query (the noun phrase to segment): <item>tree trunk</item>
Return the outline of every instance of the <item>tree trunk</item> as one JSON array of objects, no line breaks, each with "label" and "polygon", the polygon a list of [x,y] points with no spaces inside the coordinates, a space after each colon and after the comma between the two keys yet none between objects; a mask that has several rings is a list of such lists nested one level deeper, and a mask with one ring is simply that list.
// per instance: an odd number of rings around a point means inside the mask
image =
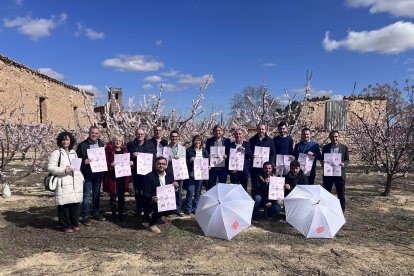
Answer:
[{"label": "tree trunk", "polygon": [[394,175],[390,174],[387,174],[387,180],[385,188],[385,190],[382,194],[382,196],[389,196],[390,194],[392,182],[392,176]]}]

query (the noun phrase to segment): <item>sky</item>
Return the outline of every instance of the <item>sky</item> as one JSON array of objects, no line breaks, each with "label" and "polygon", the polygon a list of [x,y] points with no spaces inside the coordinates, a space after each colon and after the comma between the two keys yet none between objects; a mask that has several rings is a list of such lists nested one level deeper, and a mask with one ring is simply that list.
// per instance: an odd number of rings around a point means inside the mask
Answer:
[{"label": "sky", "polygon": [[29,67],[52,77],[95,93],[96,99],[103,104],[107,100],[105,86],[122,88],[125,102],[132,96],[138,101],[145,95],[158,94],[162,83],[166,112],[174,108],[179,112],[187,112],[209,74],[213,74],[213,78],[206,92],[202,106],[207,112],[223,110],[227,114],[230,110],[231,98],[248,86],[258,87],[264,83],[269,91],[283,102],[287,101],[284,91],[299,101],[303,98],[307,71],[312,71],[312,97],[327,95],[337,100],[352,93],[356,81],[356,93],[370,84],[414,80],[414,0],[198,0],[89,0],[1,0],[0,5],[0,53]]}]

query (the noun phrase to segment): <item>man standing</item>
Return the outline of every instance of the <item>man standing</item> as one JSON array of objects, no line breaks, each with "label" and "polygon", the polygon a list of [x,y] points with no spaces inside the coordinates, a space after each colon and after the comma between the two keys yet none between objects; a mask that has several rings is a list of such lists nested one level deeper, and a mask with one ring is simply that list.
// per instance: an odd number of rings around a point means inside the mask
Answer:
[{"label": "man standing", "polygon": [[137,157],[139,153],[149,153],[153,154],[155,161],[156,155],[156,151],[152,143],[145,139],[145,132],[143,128],[138,128],[135,132],[135,139],[127,144],[128,153],[129,151],[132,156],[131,156],[134,163],[134,172],[132,173],[133,179],[133,183],[135,195],[136,215],[140,216],[143,210],[148,219],[148,215],[145,211],[143,199],[143,183],[146,175],[139,175],[136,173],[137,169]]},{"label": "man standing", "polygon": [[161,126],[157,125],[153,128],[153,132],[154,136],[150,139],[149,140],[153,145],[157,153],[157,157],[161,156],[162,154],[163,147],[167,146],[168,142],[168,141],[162,138],[163,136],[163,130]]},{"label": "man standing", "polygon": [[[173,173],[172,159],[181,159],[186,160],[186,148],[180,144],[179,143],[179,139],[180,139],[178,131],[174,130],[170,132],[170,144],[167,145],[168,148],[170,148],[170,160],[168,160],[168,164],[167,171]],[[176,180],[179,185],[179,186],[176,192],[176,201],[177,209],[175,213],[177,215],[181,217],[185,216],[182,210],[182,194],[183,180]]]},{"label": "man standing", "polygon": [[244,162],[242,171],[230,171],[230,179],[232,184],[241,184],[247,192],[247,185],[249,174],[249,166],[250,160],[253,155],[252,150],[248,141],[244,141],[244,131],[239,128],[235,130],[234,135],[235,141],[231,143],[230,148],[236,149],[236,152],[244,153]]},{"label": "man standing", "polygon": [[279,123],[278,128],[279,135],[274,137],[273,139],[275,148],[275,154],[287,155],[291,155],[293,158],[293,140],[291,136],[288,133],[287,123],[283,121]]},{"label": "man standing", "polygon": [[99,221],[103,221],[106,219],[99,214],[100,208],[100,192],[103,175],[103,172],[92,173],[90,165],[91,160],[87,157],[87,149],[97,148],[104,147],[103,143],[100,139],[100,132],[99,128],[95,126],[91,126],[89,129],[89,134],[88,138],[79,144],[76,151],[78,158],[82,158],[81,171],[83,175],[85,180],[83,188],[83,194],[82,211],[83,223],[86,227],[91,225],[89,214],[89,198],[92,191],[93,218]]},{"label": "man standing", "polygon": [[301,134],[301,141],[295,145],[294,150],[294,157],[298,160],[300,152],[301,153],[306,154],[310,156],[314,156],[315,158],[313,162],[311,171],[309,176],[308,177],[308,183],[310,184],[314,184],[315,179],[316,175],[316,160],[321,160],[321,156],[319,144],[315,141],[311,139],[311,130],[308,128],[303,128]]},{"label": "man standing", "polygon": [[158,198],[156,194],[156,187],[172,184],[177,190],[178,184],[174,179],[172,173],[166,171],[167,165],[167,161],[165,157],[161,156],[156,159],[155,171],[152,172],[146,175],[145,179],[144,190],[144,198],[147,203],[146,205],[149,206],[149,210],[151,214],[149,220],[149,226],[148,230],[156,234],[160,233],[161,231],[156,225],[157,221],[164,215],[170,213],[169,211],[165,212],[158,212],[157,202]]},{"label": "man standing", "polygon": [[346,175],[345,171],[346,167],[349,163],[349,158],[348,147],[344,145],[339,143],[339,132],[335,130],[330,132],[329,136],[331,143],[324,146],[323,145],[321,165],[325,165],[323,159],[325,153],[341,153],[341,163],[338,165],[342,167],[341,172],[341,176],[323,176],[323,186],[327,191],[331,192],[334,183],[336,189],[337,195],[340,202],[343,213],[345,210],[345,183]]},{"label": "man standing", "polygon": [[226,158],[225,167],[212,167],[209,172],[209,179],[207,185],[207,191],[213,187],[217,184],[217,179],[219,183],[226,183],[227,179],[227,171],[228,157],[230,145],[230,139],[223,137],[224,131],[222,125],[216,124],[213,129],[213,137],[207,139],[206,144],[206,148],[210,157],[211,154],[210,147],[215,146],[221,146],[225,147],[225,154],[224,158]]},{"label": "man standing", "polygon": [[[274,168],[276,159],[274,143],[271,137],[267,135],[267,127],[262,123],[257,124],[257,134],[251,138],[249,141],[253,154],[256,146],[265,147],[269,147],[269,161]],[[251,193],[254,197],[256,188],[258,184],[259,179],[258,178],[262,171],[262,168],[253,168],[253,164],[254,154],[251,160],[250,170],[250,174],[252,186]]]}]

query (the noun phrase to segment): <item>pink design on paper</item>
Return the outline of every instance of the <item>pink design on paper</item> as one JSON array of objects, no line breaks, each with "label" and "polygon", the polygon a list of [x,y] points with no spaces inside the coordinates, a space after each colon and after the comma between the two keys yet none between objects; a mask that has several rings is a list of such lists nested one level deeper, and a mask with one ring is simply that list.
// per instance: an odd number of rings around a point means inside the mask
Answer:
[{"label": "pink design on paper", "polygon": [[234,220],[231,226],[231,227],[233,230],[237,230],[239,226],[239,224],[237,220],[235,220],[235,222]]},{"label": "pink design on paper", "polygon": [[321,227],[316,228],[316,232],[319,234],[325,231],[324,227],[323,226],[319,226]]}]

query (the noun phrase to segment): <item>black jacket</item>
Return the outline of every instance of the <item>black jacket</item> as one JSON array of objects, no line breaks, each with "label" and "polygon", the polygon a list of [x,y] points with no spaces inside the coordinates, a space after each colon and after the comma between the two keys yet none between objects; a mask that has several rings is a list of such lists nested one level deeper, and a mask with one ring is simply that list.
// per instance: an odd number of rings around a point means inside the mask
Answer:
[{"label": "black jacket", "polygon": [[[88,159],[87,152],[87,151],[93,143],[88,138],[80,143],[77,147],[76,152],[78,158],[82,158],[81,171],[85,179],[89,178],[93,173],[92,174],[91,168],[89,164],[85,164],[85,160]],[[104,147],[104,143],[100,140],[98,138],[98,143],[99,147]],[[99,172],[95,174],[102,174],[102,172]]]},{"label": "black jacket", "polygon": [[[343,164],[344,162],[344,167],[342,167],[341,173],[344,180],[346,179],[346,168],[349,163],[349,156],[348,147],[342,144],[340,144],[338,145],[339,149],[339,153],[341,153],[341,160]],[[322,151],[322,160],[324,160],[324,154],[327,153],[331,153],[332,144],[330,143],[325,145],[324,144]]]},{"label": "black jacket", "polygon": [[[253,152],[250,143],[247,141],[243,141],[242,146],[243,147],[245,148],[245,157],[244,162],[243,171],[247,176],[249,173],[249,167],[250,161],[253,157]],[[236,148],[236,146],[235,142],[232,142],[229,149]]]},{"label": "black jacket", "polygon": [[135,152],[148,153],[152,153],[153,155],[153,166],[155,165],[156,153],[156,148],[154,148],[153,143],[152,143],[145,139],[143,144],[141,145],[139,145],[137,140],[135,138],[134,140],[128,143],[127,146],[128,152],[132,153],[131,154],[131,159],[134,163],[134,168],[136,173],[136,165],[137,159],[133,157],[133,153]]},{"label": "black jacket", "polygon": [[[160,186],[160,183],[158,174],[155,170],[146,175],[144,183],[143,192],[144,197],[147,201],[149,200],[150,201],[152,196],[156,196],[156,188]],[[166,176],[165,181],[166,179],[166,185],[172,184],[174,181],[174,177],[172,173],[166,171]]]},{"label": "black jacket", "polygon": [[[274,143],[272,138],[266,134],[266,136],[260,141],[258,134],[249,139],[250,145],[253,153],[254,155],[255,146],[265,147],[269,147],[270,148],[269,161],[273,166],[275,166],[276,160],[276,155]],[[253,164],[253,157],[250,163],[251,165],[252,168]]]},{"label": "black jacket", "polygon": [[[192,146],[186,150],[186,157],[187,165],[189,173],[190,173],[193,171],[194,163],[191,159],[192,157],[196,157],[196,151],[194,147]],[[206,149],[204,148],[203,147],[202,152],[203,158],[208,158],[208,153]]]},{"label": "black jacket", "polygon": [[286,196],[294,189],[296,185],[301,185],[308,184],[308,180],[306,175],[304,174],[302,170],[300,170],[297,176],[293,176],[291,172],[288,173],[285,177],[285,184],[289,184],[291,188],[292,189],[288,190],[285,189],[285,196]]}]

